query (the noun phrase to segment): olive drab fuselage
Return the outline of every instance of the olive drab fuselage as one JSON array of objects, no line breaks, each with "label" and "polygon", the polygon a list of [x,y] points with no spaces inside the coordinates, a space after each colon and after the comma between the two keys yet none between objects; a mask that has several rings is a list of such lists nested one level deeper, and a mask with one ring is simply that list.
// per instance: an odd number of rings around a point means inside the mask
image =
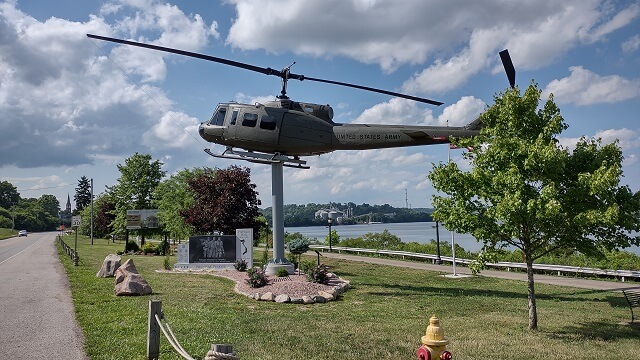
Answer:
[{"label": "olive drab fuselage", "polygon": [[366,124],[341,124],[332,122],[333,110],[327,105],[322,105],[294,102],[290,100],[280,100],[266,103],[253,105],[234,103],[225,103],[219,104],[211,119],[201,124],[199,130],[199,135],[207,141],[230,147],[236,147],[251,151],[299,156],[317,155],[338,150],[361,150],[450,143],[450,138],[466,137],[478,135],[480,125],[478,121],[464,127],[413,126]]}]

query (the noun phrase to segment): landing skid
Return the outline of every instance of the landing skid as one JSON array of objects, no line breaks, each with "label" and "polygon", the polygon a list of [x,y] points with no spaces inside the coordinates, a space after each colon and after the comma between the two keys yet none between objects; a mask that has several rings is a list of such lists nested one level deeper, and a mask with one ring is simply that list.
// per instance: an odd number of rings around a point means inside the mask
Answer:
[{"label": "landing skid", "polygon": [[304,169],[309,169],[310,167],[306,165],[306,160],[301,160],[297,157],[292,157],[284,155],[278,153],[274,154],[257,153],[251,151],[235,150],[231,147],[227,147],[222,154],[215,154],[209,149],[204,149],[205,152],[213,157],[248,161],[253,163],[268,164],[275,164],[280,163],[284,166],[293,168]]}]

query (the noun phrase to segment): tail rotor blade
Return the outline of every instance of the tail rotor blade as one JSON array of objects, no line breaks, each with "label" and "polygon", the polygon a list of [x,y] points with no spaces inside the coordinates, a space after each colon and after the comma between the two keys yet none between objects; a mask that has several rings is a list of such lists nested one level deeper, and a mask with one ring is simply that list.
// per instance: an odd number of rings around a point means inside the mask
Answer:
[{"label": "tail rotor blade", "polygon": [[509,83],[512,88],[515,86],[515,80],[516,72],[507,48],[499,53],[502,63],[508,78]]}]

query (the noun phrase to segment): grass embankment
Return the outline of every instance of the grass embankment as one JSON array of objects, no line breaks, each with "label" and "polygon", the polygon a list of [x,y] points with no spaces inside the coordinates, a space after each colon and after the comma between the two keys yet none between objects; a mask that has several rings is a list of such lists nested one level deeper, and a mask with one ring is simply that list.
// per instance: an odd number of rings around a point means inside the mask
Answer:
[{"label": "grass embankment", "polygon": [[18,230],[14,230],[5,228],[0,228],[0,240],[6,239],[12,237],[17,236],[18,232]]},{"label": "grass embankment", "polygon": [[[258,302],[235,293],[232,281],[207,275],[158,273],[154,270],[163,269],[163,257],[133,256],[136,266],[153,288],[153,295],[138,297],[114,297],[113,292],[114,279],[95,278],[105,256],[122,248],[123,244],[108,244],[106,240],[96,240],[93,247],[85,237],[79,237],[80,266],[74,267],[66,253],[60,255],[70,280],[77,317],[85,335],[87,353],[93,359],[145,359],[148,300],[161,299],[164,312],[181,344],[194,357],[202,359],[212,343],[230,343],[241,359],[415,359],[415,352],[433,314],[439,316],[446,336],[450,339],[449,349],[456,359],[477,359],[482,358],[525,359],[636,358],[640,347],[640,328],[624,324],[630,320],[629,310],[621,293],[536,285],[540,331],[527,331],[527,283],[482,277],[459,279],[442,278],[439,273],[329,259],[325,259],[337,274],[352,281],[352,288],[337,301],[326,304],[300,305]],[[160,359],[181,359],[162,336]],[[64,239],[72,245],[73,236]]]}]

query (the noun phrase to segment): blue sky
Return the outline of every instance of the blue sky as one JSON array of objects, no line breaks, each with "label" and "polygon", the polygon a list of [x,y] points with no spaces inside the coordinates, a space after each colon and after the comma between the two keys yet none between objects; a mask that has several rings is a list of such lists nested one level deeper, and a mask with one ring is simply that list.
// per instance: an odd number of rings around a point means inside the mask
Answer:
[{"label": "blue sky", "polygon": [[[197,136],[196,126],[209,118],[217,103],[232,100],[244,102],[264,101],[280,93],[280,79],[222,65],[87,39],[86,33],[129,39],[213,55],[265,67],[282,68],[296,61],[291,71],[299,74],[404,92],[445,102],[441,107],[423,105],[358,90],[308,82],[291,81],[287,93],[295,100],[333,105],[337,122],[438,125],[463,125],[478,116],[508,84],[497,53],[507,47],[517,70],[517,84],[523,89],[534,79],[547,95],[552,92],[569,127],[561,136],[561,144],[571,147],[580,136],[599,137],[606,143],[618,139],[625,155],[623,183],[638,191],[640,135],[640,1],[504,1],[344,0],[247,0],[170,2],[146,0],[74,1],[0,1],[0,178],[17,186],[22,197],[57,196],[63,206],[83,175],[94,179],[96,195],[119,178],[116,166],[136,152],[149,154],[165,163],[164,170],[169,173],[196,166],[227,167],[238,162],[210,157],[202,149],[211,146]],[[447,145],[398,149],[336,152],[308,159],[311,170],[285,169],[285,203],[334,202],[405,205],[405,188],[411,207],[428,207],[434,191],[426,177],[433,164],[447,160]],[[270,166],[238,163],[250,167],[264,206],[271,206]],[[453,161],[460,161],[460,152],[453,152]]]}]

